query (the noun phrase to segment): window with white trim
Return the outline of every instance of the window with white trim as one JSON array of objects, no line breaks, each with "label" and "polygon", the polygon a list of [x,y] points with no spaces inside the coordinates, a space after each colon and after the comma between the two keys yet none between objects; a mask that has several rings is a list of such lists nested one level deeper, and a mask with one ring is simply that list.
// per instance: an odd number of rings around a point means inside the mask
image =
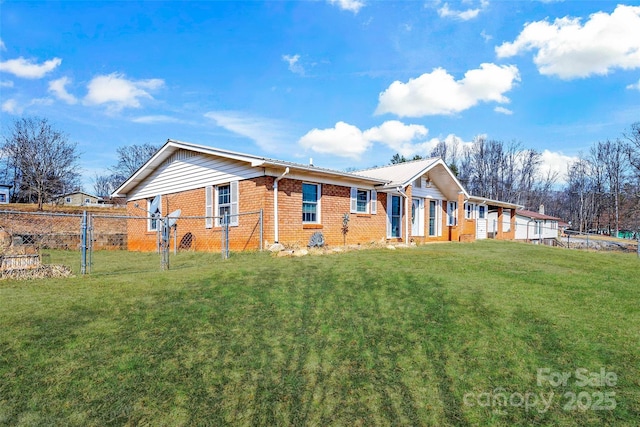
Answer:
[{"label": "window with white trim", "polygon": [[482,205],[478,206],[478,218],[481,219],[485,219],[486,217],[486,207]]},{"label": "window with white trim", "polygon": [[457,225],[457,202],[455,201],[448,201],[447,206],[447,225],[449,226],[453,226]]},{"label": "window with white trim", "polygon": [[302,183],[302,223],[320,223],[320,210],[321,188],[320,184]]},{"label": "window with white trim", "polygon": [[465,218],[468,219],[473,219],[473,214],[475,206],[473,203],[465,203]]},{"label": "window with white trim", "polygon": [[231,183],[219,185],[215,187],[215,201],[216,205],[215,210],[215,226],[217,227],[223,225],[225,216],[227,216],[229,221],[229,226],[236,226],[239,224],[238,211],[238,182],[236,181],[229,182]]},{"label": "window with white trim", "polygon": [[148,231],[158,231],[158,220],[157,218],[161,216],[160,209],[159,205],[153,212],[150,211],[151,207],[152,199],[148,199],[147,202],[147,211],[150,215],[148,219]]},{"label": "window with white trim", "polygon": [[374,190],[366,190],[355,187],[351,187],[350,196],[350,213],[370,214],[377,214],[377,192]]},{"label": "window with white trim", "polygon": [[65,200],[66,203],[70,203],[72,202],[72,198],[70,197],[66,197]]}]

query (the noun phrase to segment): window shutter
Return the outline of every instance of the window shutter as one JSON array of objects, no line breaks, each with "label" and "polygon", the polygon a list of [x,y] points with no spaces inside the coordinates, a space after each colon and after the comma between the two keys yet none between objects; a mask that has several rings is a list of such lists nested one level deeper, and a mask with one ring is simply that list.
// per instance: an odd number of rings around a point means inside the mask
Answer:
[{"label": "window shutter", "polygon": [[357,188],[355,187],[351,187],[350,192],[350,212],[352,213],[356,213],[357,211]]},{"label": "window shutter", "polygon": [[219,205],[218,207],[219,201],[218,186],[216,186],[215,185],[213,193],[212,191],[213,197],[213,211],[214,221],[215,227],[220,227],[222,222],[220,217],[219,216]]},{"label": "window shutter", "polygon": [[238,203],[239,198],[238,181],[232,181],[230,184],[231,201],[230,218],[230,226],[238,226],[239,222],[238,209],[239,204]]},{"label": "window shutter", "polygon": [[205,189],[205,228],[212,228],[213,226],[213,187],[208,185]]},{"label": "window shutter", "polygon": [[370,201],[371,204],[370,209],[371,214],[376,214],[377,212],[377,191],[375,190],[371,190],[371,194]]},{"label": "window shutter", "polygon": [[392,195],[388,193],[387,194],[387,206],[386,231],[386,236],[388,239],[391,235],[391,223],[392,199]]}]

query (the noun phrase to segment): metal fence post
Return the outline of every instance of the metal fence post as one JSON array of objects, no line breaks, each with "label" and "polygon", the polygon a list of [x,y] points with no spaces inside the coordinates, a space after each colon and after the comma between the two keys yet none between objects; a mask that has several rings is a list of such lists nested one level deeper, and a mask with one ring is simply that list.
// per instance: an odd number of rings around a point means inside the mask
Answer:
[{"label": "metal fence post", "polygon": [[222,226],[222,259],[229,259],[229,226],[230,220],[229,213],[225,212],[222,218],[223,223]]},{"label": "metal fence post", "polygon": [[263,249],[263,209],[260,209],[259,219],[260,223],[260,237],[259,250],[262,251]]},{"label": "metal fence post", "polygon": [[87,229],[88,233],[87,232],[88,238],[87,244],[88,250],[87,248],[88,253],[87,268],[89,275],[91,272],[92,266],[93,244],[94,240],[93,231],[93,215],[89,213],[88,218],[88,225]]},{"label": "metal fence post", "polygon": [[86,209],[83,213],[81,225],[81,273],[82,275],[86,274],[87,256],[87,214]]}]

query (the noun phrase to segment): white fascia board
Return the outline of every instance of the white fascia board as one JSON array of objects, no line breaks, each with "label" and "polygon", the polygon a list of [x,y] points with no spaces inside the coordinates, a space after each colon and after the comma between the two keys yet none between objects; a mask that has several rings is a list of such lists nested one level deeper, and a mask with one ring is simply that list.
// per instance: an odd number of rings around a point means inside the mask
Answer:
[{"label": "white fascia board", "polygon": [[[318,170],[299,168],[289,165],[290,172],[283,178],[288,179],[334,185],[346,187],[356,186],[360,188],[372,190],[378,188],[375,186],[381,182],[370,178],[364,178],[352,175],[333,174]],[[277,177],[282,176],[283,168],[277,168],[269,167],[265,169],[265,176]]]}]

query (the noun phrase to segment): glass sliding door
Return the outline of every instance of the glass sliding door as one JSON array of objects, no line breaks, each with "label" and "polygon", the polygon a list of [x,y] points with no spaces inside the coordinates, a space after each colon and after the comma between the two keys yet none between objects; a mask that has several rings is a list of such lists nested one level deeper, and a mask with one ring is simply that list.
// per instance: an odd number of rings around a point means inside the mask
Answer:
[{"label": "glass sliding door", "polygon": [[437,208],[438,204],[436,200],[430,200],[429,203],[429,236],[437,236]]}]

